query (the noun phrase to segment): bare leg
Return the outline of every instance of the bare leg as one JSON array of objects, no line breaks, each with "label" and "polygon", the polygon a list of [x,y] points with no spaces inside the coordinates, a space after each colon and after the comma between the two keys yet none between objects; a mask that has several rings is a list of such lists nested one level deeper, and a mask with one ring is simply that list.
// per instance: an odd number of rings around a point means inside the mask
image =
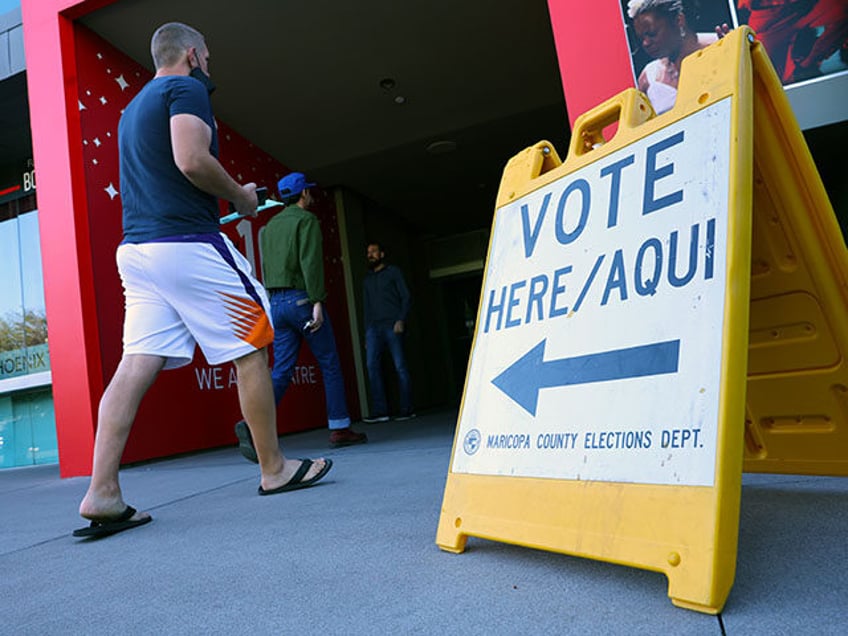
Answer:
[{"label": "bare leg", "polygon": [[[89,519],[108,519],[119,515],[126,507],[121,494],[118,475],[121,458],[141,400],[164,365],[165,359],[158,356],[137,354],[124,356],[100,401],[91,480],[88,490],[80,505],[79,511],[82,516]],[[136,513],[134,519],[148,517],[147,513]]]},{"label": "bare leg", "polygon": [[[258,458],[261,472],[261,486],[266,490],[276,488],[288,482],[300,466],[300,460],[286,460],[280,450],[276,430],[276,408],[272,383],[267,361],[267,354],[264,349],[247,355],[234,361],[238,375],[238,393],[243,416],[249,427]],[[308,480],[324,468],[324,459],[314,461],[304,478]]]}]

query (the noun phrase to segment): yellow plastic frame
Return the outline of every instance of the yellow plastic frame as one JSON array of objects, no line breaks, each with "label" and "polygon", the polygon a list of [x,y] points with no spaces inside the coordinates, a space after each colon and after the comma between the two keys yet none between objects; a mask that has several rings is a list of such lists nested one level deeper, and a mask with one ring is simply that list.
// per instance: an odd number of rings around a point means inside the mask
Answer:
[{"label": "yellow plastic frame", "polygon": [[[747,354],[751,237],[753,111],[752,32],[744,27],[684,61],[676,107],[658,118],[644,95],[631,88],[580,117],[575,123],[568,159],[563,164],[550,143],[542,141],[508,161],[496,203],[497,208],[567,175],[720,100],[731,98],[731,146],[728,215],[728,253],[715,481],[713,487],[672,486],[509,477],[448,473],[436,541],[441,550],[463,552],[468,535],[664,572],[669,579],[669,595],[676,605],[708,613],[718,613],[727,599],[735,573],[741,483]],[[617,123],[618,131],[607,141],[604,130]]]}]

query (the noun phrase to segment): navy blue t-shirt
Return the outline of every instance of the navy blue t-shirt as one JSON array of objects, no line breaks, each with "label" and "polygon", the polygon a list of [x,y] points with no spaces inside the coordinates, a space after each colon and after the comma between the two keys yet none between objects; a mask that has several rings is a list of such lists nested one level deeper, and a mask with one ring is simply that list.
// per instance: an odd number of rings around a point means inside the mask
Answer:
[{"label": "navy blue t-shirt", "polygon": [[195,187],[176,166],[173,156],[170,131],[170,118],[178,114],[193,114],[200,118],[212,128],[211,155],[218,157],[218,138],[207,89],[197,80],[187,76],[167,76],[151,80],[129,103],[120,120],[118,130],[121,194],[123,205],[124,243],[139,243],[177,235],[219,232],[219,209],[216,197]]}]

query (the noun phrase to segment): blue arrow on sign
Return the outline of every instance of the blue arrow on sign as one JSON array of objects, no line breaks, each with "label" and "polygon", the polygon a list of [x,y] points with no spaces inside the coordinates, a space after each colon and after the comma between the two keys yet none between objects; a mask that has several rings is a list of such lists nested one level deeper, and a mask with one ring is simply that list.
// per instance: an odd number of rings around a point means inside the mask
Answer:
[{"label": "blue arrow on sign", "polygon": [[540,389],[672,373],[678,371],[680,340],[675,340],[556,360],[543,361],[546,339],[543,340],[492,380],[493,384],[529,413],[535,417]]}]

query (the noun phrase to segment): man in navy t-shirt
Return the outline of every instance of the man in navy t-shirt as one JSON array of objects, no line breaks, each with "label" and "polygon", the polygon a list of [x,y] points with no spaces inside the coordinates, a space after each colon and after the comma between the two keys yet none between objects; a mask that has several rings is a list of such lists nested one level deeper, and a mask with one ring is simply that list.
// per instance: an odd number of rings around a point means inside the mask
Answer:
[{"label": "man in navy t-shirt", "polygon": [[[217,197],[192,183],[174,161],[171,137],[171,119],[180,115],[190,115],[199,119],[211,133],[208,151],[212,158],[218,157],[218,136],[208,93],[203,84],[191,77],[175,75],[159,77],[148,83],[126,108],[119,125],[120,177],[122,190],[124,242],[142,243],[168,236],[219,232],[219,211]],[[200,128],[200,122],[192,122]]]},{"label": "man in navy t-shirt", "polygon": [[209,52],[202,34],[187,25],[172,22],[157,29],[150,44],[157,74],[127,106],[120,121],[118,135],[124,238],[116,254],[126,302],[123,357],[100,402],[91,484],[80,505],[80,514],[92,523],[73,532],[75,536],[100,537],[148,523],[151,515],[134,510],[123,501],[118,478],[119,463],[139,404],[160,371],[189,364],[198,345],[211,366],[233,361],[237,371],[239,399],[256,447],[261,471],[260,495],[275,494],[311,485],[328,473],[331,460],[287,460],[280,451],[276,433],[276,411],[265,347],[273,341],[269,302],[263,287],[253,276],[248,262],[219,230],[218,197],[231,201],[242,215],[256,216],[256,183],[237,184],[219,163],[216,127],[209,98],[213,86],[208,74]]}]

